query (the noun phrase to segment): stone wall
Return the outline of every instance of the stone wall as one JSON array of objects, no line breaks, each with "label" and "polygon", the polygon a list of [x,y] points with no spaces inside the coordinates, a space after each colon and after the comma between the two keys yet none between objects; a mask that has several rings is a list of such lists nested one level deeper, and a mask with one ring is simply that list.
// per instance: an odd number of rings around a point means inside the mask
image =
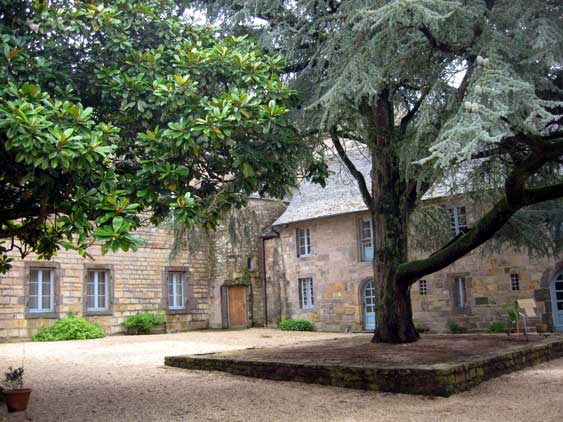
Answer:
[{"label": "stone wall", "polygon": [[[143,311],[167,309],[165,290],[166,270],[185,270],[188,275],[185,293],[189,301],[185,310],[167,313],[167,330],[171,332],[210,327],[222,328],[221,286],[236,279],[247,277],[250,284],[247,309],[249,325],[263,325],[262,266],[260,232],[274,221],[287,207],[283,202],[274,200],[251,199],[248,207],[243,210],[239,230],[247,234],[234,243],[224,226],[213,232],[200,234],[193,238],[172,258],[173,234],[166,228],[146,227],[135,234],[145,239],[145,246],[136,251],[101,254],[99,246],[95,245],[87,251],[94,260],[82,258],[74,252],[61,250],[51,261],[39,261],[33,254],[22,260],[14,254],[13,268],[6,274],[0,276],[0,341],[19,338],[30,338],[41,326],[53,324],[57,318],[66,315],[70,312],[98,322],[109,335],[123,331],[121,324],[127,316]],[[48,318],[40,318],[26,314],[26,286],[28,282],[30,266],[53,267],[57,275],[56,313]],[[101,314],[85,315],[85,305],[84,282],[88,268],[108,269],[112,280],[110,310]],[[252,268],[246,272],[247,258],[252,259]]]},{"label": "stone wall", "polygon": [[[210,327],[215,328],[220,328],[224,325],[222,316],[221,297],[221,287],[237,280],[251,285],[248,307],[248,315],[249,325],[263,326],[262,273],[261,232],[272,224],[286,208],[286,204],[277,200],[251,198],[247,207],[237,214],[235,224],[236,239],[232,238],[227,227],[227,223],[220,227],[213,235],[210,260],[211,266],[210,274],[212,294],[210,300],[211,306]],[[251,268],[248,270],[248,259],[251,259]]]},{"label": "stone wall", "polygon": [[[317,329],[341,331],[348,329],[355,331],[363,330],[362,290],[364,283],[373,276],[371,262],[360,262],[359,233],[359,219],[368,215],[360,213],[319,219],[275,228],[280,232],[279,238],[268,240],[266,244],[269,321],[275,325],[283,318],[304,318],[312,321]],[[489,324],[498,319],[506,319],[505,305],[520,299],[534,299],[536,316],[528,320],[531,326],[541,321],[551,324],[551,300],[549,290],[549,283],[555,273],[563,268],[561,259],[536,259],[520,253],[510,252],[483,258],[478,250],[441,271],[426,277],[428,294],[424,296],[420,294],[418,281],[412,286],[411,293],[413,304],[414,319],[436,332],[445,332],[450,319],[471,330],[486,330]],[[301,310],[299,301],[298,278],[313,277],[315,307],[310,310]],[[310,257],[296,257],[296,228],[310,228],[312,252]],[[467,298],[465,308],[459,309],[455,306],[453,288],[455,276],[465,276]],[[512,290],[510,276],[513,272],[520,276],[520,290]]]},{"label": "stone wall", "polygon": [[[362,324],[361,290],[364,282],[372,277],[372,266],[370,262],[360,262],[358,242],[358,215],[347,215],[314,220],[301,224],[292,224],[287,227],[277,227],[280,234],[279,238],[266,241],[267,254],[268,311],[270,324],[277,324],[281,318],[302,318],[310,320],[319,329],[341,331],[347,328],[356,331],[361,330]],[[298,278],[312,277],[315,305],[311,310],[301,309],[299,299]],[[297,257],[296,232],[297,228],[309,228],[311,239],[311,255],[307,257]]]},{"label": "stone wall", "polygon": [[[84,282],[88,268],[107,268],[111,270],[112,285],[110,311],[103,315],[87,316],[88,320],[96,320],[109,335],[122,332],[121,324],[127,316],[143,311],[151,311],[167,308],[163,296],[163,272],[168,267],[186,267],[188,271],[188,306],[186,312],[167,315],[167,329],[173,332],[207,327],[209,319],[208,298],[209,270],[207,249],[192,253],[182,253],[174,259],[170,260],[170,249],[173,239],[167,230],[153,227],[139,230],[136,234],[145,240],[145,246],[136,251],[101,254],[99,246],[94,246],[87,251],[92,255],[93,260],[80,257],[76,252],[62,250],[50,261],[38,261],[33,254],[23,260],[15,259],[11,270],[6,274],[0,276],[0,340],[31,337],[41,326],[53,324],[57,317],[62,317],[71,312],[77,315],[84,315]],[[55,299],[57,311],[53,318],[32,318],[26,314],[26,287],[30,266],[55,266],[58,277],[56,284],[57,295]]]}]

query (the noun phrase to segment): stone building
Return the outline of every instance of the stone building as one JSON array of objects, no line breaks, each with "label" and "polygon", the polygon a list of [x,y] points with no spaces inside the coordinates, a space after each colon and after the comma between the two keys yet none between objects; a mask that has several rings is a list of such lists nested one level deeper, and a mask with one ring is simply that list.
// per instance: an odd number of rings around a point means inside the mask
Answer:
[{"label": "stone building", "polygon": [[[217,231],[207,234],[172,256],[173,234],[164,227],[147,227],[137,232],[146,242],[137,252],[101,253],[97,245],[88,250],[94,259],[83,259],[74,252],[62,251],[50,261],[39,261],[34,256],[14,260],[12,270],[0,277],[0,341],[30,337],[42,326],[50,324],[71,312],[99,322],[109,335],[123,332],[121,324],[127,317],[140,311],[165,310],[169,332],[206,328],[228,328],[269,325],[275,326],[284,318],[306,318],[319,330],[352,331],[374,330],[376,319],[375,288],[372,276],[373,245],[371,223],[355,181],[336,160],[331,165],[332,173],[325,188],[304,181],[289,203],[252,197],[247,208],[232,215]],[[545,321],[552,329],[563,331],[563,259],[538,259],[506,249],[503,253],[483,257],[476,251],[443,270],[420,280],[412,286],[411,293],[415,320],[434,331],[445,331],[449,319],[469,329],[484,330],[494,320],[507,318],[504,306],[518,300],[527,303],[528,324]],[[427,200],[442,203],[450,212],[452,233],[458,233],[471,224],[473,217],[479,213],[464,203],[462,197],[448,197],[438,188]],[[365,176],[369,175],[369,162],[359,156],[355,163]]]},{"label": "stone building", "polygon": [[[272,324],[287,318],[302,318],[310,320],[318,330],[354,331],[371,330],[375,328],[377,310],[372,269],[373,252],[371,222],[355,181],[344,168],[333,161],[331,175],[325,188],[305,182],[293,198],[285,212],[276,220],[265,244],[268,321]],[[531,326],[543,321],[552,328],[563,331],[563,258],[551,259],[536,259],[521,253],[507,250],[502,253],[483,257],[478,250],[459,260],[452,265],[415,283],[410,290],[415,321],[437,332],[446,331],[448,321],[453,320],[470,330],[486,330],[489,324],[499,319],[507,320],[506,306],[517,300],[526,305],[527,321]],[[445,206],[450,214],[452,235],[457,234],[470,225],[477,210],[469,209],[461,197],[441,197],[443,190],[437,187],[427,201],[437,201]],[[368,178],[371,164],[360,155],[355,158],[357,168]]]},{"label": "stone building", "polygon": [[141,311],[165,311],[168,332],[207,328],[246,327],[263,323],[261,279],[259,269],[261,265],[261,245],[259,233],[279,216],[286,206],[282,201],[252,198],[242,216],[253,228],[235,244],[228,235],[226,227],[202,236],[196,244],[182,249],[173,256],[171,252],[175,238],[169,229],[162,227],[148,227],[138,230],[135,234],[145,239],[145,245],[136,251],[101,254],[99,246],[94,245],[88,252],[94,259],[86,259],[71,251],[61,251],[49,261],[37,260],[33,254],[22,260],[15,257],[12,268],[8,273],[0,276],[0,341],[21,338],[30,338],[41,326],[53,324],[58,318],[71,313],[97,321],[109,335],[124,331],[121,324],[127,317]]}]

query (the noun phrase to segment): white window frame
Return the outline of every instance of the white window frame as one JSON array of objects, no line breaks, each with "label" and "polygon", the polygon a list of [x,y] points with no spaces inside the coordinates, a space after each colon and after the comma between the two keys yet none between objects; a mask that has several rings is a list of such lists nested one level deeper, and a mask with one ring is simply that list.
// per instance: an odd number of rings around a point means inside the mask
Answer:
[{"label": "white window frame", "polygon": [[[373,227],[371,218],[367,219],[361,219],[359,226],[360,233],[359,237],[360,247],[360,258],[361,262],[368,262],[373,261],[374,255]],[[367,222],[369,225],[369,237],[364,236],[364,229]],[[371,259],[368,252],[371,248]]]},{"label": "white window frame", "polygon": [[520,278],[518,273],[512,273],[510,274],[511,284],[511,290],[514,291],[519,291],[520,289]]},{"label": "white window frame", "polygon": [[[168,289],[167,293],[168,297],[168,309],[173,310],[181,310],[185,309],[185,273],[182,271],[169,271],[168,274],[167,284]],[[177,288],[179,282],[181,295],[179,297],[178,293],[178,289]],[[172,301],[170,300],[172,297]]]},{"label": "white window frame", "polygon": [[[450,216],[450,226],[452,231],[453,231],[455,236],[459,235],[460,233],[464,232],[468,229],[467,220],[467,213],[466,209],[464,205],[453,205],[445,207],[448,211]],[[463,212],[460,211],[463,209]]]},{"label": "white window frame", "polygon": [[306,277],[304,278],[299,278],[298,281],[300,292],[300,304],[302,309],[314,309],[314,300],[313,281],[312,277]]},{"label": "white window frame", "polygon": [[459,276],[454,278],[454,287],[457,291],[457,298],[459,299],[459,303],[456,303],[456,306],[460,309],[464,309],[466,306],[466,302],[467,298],[466,297],[467,281],[465,277]]},{"label": "white window frame", "polygon": [[[55,286],[54,269],[50,268],[30,268],[29,293],[29,302],[31,302],[32,293],[31,289],[32,284],[31,279],[31,271],[37,271],[37,308],[33,308],[28,305],[28,313],[50,313],[54,312],[54,306]],[[49,295],[49,308],[43,308],[43,276],[44,272],[49,272],[49,286],[50,290]]]},{"label": "white window frame", "polygon": [[428,294],[428,284],[427,280],[423,279],[422,279],[420,280],[419,281],[419,294],[422,296],[427,296]]},{"label": "white window frame", "polygon": [[311,255],[311,247],[310,228],[297,228],[297,257],[306,257]]},{"label": "white window frame", "polygon": [[[88,287],[90,283],[90,273],[94,273],[94,295],[93,293],[94,301],[94,305],[85,307],[87,312],[109,311],[109,270],[87,269],[87,282],[86,301],[88,306]],[[100,282],[99,277],[100,273],[103,274],[104,279],[104,296],[105,304],[102,306],[100,306],[99,299],[99,287]]]}]

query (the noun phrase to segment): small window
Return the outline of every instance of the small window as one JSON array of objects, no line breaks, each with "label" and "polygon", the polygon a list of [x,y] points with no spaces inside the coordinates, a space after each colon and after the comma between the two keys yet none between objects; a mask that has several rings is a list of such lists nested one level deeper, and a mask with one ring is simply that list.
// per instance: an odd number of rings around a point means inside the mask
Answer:
[{"label": "small window", "polygon": [[109,270],[88,270],[87,273],[86,306],[86,311],[89,312],[105,311],[109,310]]},{"label": "small window", "polygon": [[372,228],[371,219],[365,219],[360,221],[360,243],[361,261],[365,262],[369,261],[373,261],[374,252],[373,241],[373,232]]},{"label": "small window", "polygon": [[168,274],[168,308],[172,310],[180,310],[185,308],[184,278],[184,272],[178,271],[169,271]]},{"label": "small window", "polygon": [[424,296],[428,295],[428,288],[427,281],[423,279],[419,281],[419,291],[420,295]]},{"label": "small window", "polygon": [[28,311],[31,313],[47,313],[54,312],[55,300],[54,302],[55,292],[54,270],[50,269],[32,268],[30,272],[29,294]]},{"label": "small window", "polygon": [[255,270],[254,265],[254,261],[253,257],[248,257],[247,260],[247,270],[249,271],[253,271]]},{"label": "small window", "polygon": [[310,309],[314,307],[313,288],[313,283],[312,278],[299,278],[299,286],[300,304],[302,309]]},{"label": "small window", "polygon": [[446,208],[450,215],[450,223],[451,231],[455,237],[461,233],[465,233],[468,229],[465,206],[451,206]]},{"label": "small window", "polygon": [[297,229],[297,257],[309,256],[311,253],[310,235],[310,231],[309,227],[304,229]]},{"label": "small window", "polygon": [[552,223],[550,228],[551,240],[555,242],[559,242],[563,241],[563,222],[559,222],[561,223]]},{"label": "small window", "polygon": [[511,288],[513,291],[517,291],[520,290],[520,281],[519,274],[515,273],[511,273],[513,274],[510,274],[511,282]]},{"label": "small window", "polygon": [[457,308],[461,309],[465,308],[467,298],[466,291],[466,279],[463,277],[454,277],[454,303]]}]

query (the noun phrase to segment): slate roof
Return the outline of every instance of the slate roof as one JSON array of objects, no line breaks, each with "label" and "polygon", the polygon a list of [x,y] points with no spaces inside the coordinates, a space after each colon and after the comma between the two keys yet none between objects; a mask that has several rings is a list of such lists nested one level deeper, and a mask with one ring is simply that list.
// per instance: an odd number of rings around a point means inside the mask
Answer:
[{"label": "slate roof", "polygon": [[[303,182],[291,200],[285,212],[274,222],[273,226],[277,226],[321,218],[358,212],[367,211],[356,181],[344,165],[337,157],[333,156],[327,160],[330,174],[325,188],[307,181]],[[460,193],[468,189],[463,182],[467,176],[458,173],[445,178],[442,183],[438,183],[425,194],[422,199],[426,200],[448,196],[456,191]],[[370,177],[371,163],[366,153],[359,148],[348,149],[347,154],[353,161],[357,169],[361,171],[370,190]]]},{"label": "slate roof", "polygon": [[[357,212],[367,210],[362,198],[355,179],[351,176],[346,168],[337,157],[332,157],[327,160],[330,174],[325,188],[307,181],[302,183],[290,202],[285,212],[273,223],[276,226],[308,220]],[[370,180],[369,173],[372,165],[369,160],[360,149],[354,149],[347,152],[356,166],[363,174],[367,182]]]}]

